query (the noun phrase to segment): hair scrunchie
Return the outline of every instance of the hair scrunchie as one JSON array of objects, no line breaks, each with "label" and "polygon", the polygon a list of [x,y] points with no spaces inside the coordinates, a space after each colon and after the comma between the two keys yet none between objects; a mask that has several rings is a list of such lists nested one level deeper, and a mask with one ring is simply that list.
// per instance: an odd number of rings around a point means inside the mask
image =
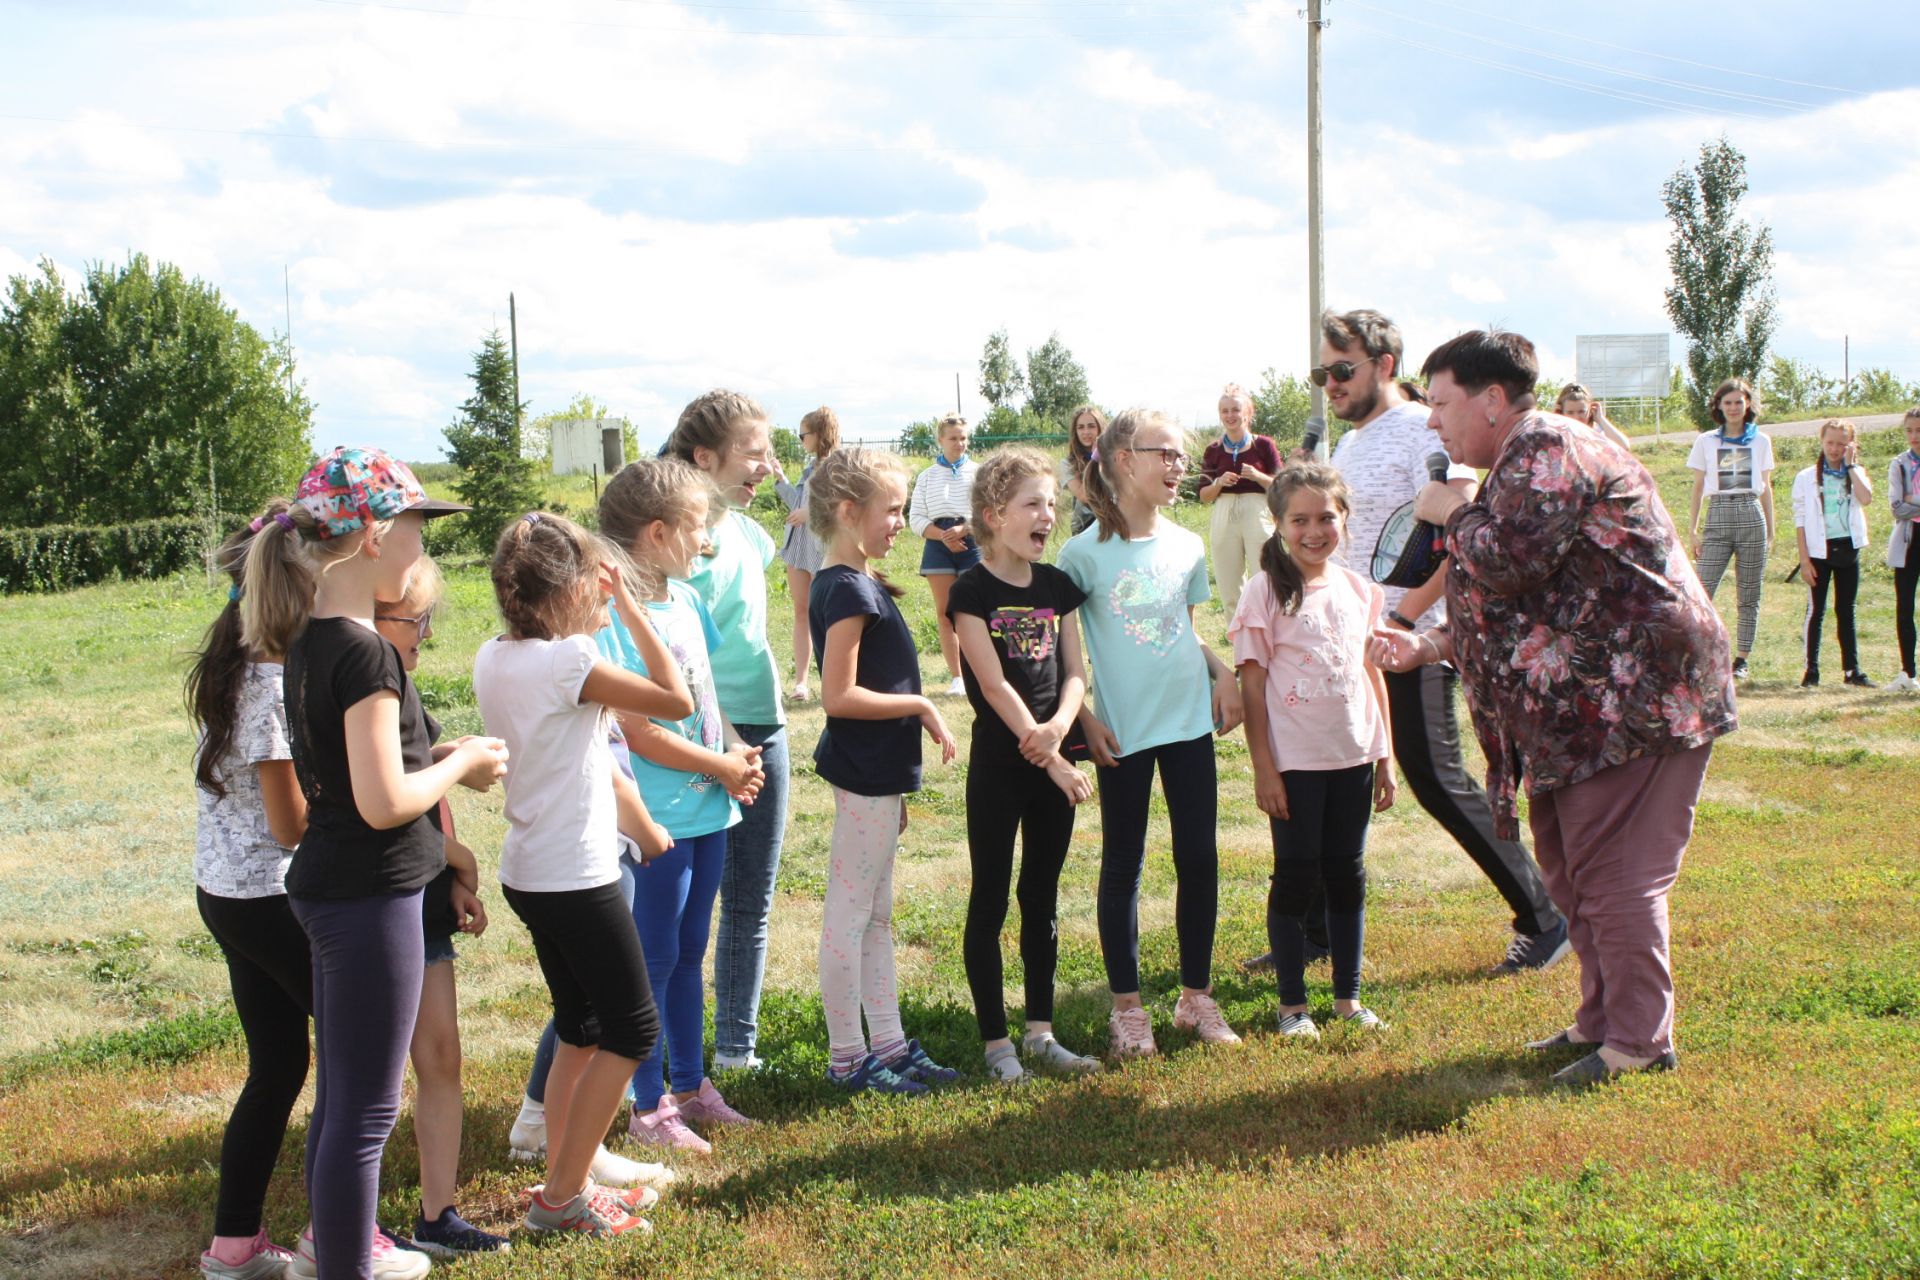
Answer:
[{"label": "hair scrunchie", "polygon": [[284,511],[274,513],[273,520],[285,530],[291,532],[297,532],[297,526],[290,516]]},{"label": "hair scrunchie", "polygon": [[255,534],[259,533],[263,525],[265,517],[255,517],[250,521],[248,526],[250,533]]},{"label": "hair scrunchie", "polygon": [[242,590],[240,586],[236,584],[230,585],[229,594],[229,602],[238,602],[242,597]]}]

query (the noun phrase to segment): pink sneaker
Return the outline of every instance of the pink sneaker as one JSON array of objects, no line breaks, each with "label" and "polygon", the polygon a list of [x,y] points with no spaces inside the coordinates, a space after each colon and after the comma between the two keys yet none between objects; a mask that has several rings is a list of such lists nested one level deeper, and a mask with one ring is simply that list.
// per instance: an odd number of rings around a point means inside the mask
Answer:
[{"label": "pink sneaker", "polygon": [[1176,1030],[1196,1032],[1201,1042],[1211,1044],[1239,1044],[1241,1039],[1226,1022],[1212,996],[1202,993],[1184,993],[1176,1003],[1172,1023]]},{"label": "pink sneaker", "polygon": [[1150,1017],[1144,1008],[1122,1010],[1116,1009],[1111,1013],[1109,1026],[1111,1052],[1115,1058],[1144,1057],[1156,1055],[1157,1049],[1152,1033]]},{"label": "pink sneaker", "polygon": [[729,1106],[710,1079],[703,1079],[695,1097],[678,1104],[682,1117],[692,1123],[707,1123],[740,1127],[752,1127],[756,1122]]},{"label": "pink sneaker", "polygon": [[280,1280],[294,1256],[294,1252],[273,1244],[263,1228],[250,1243],[251,1252],[245,1259],[237,1262],[225,1262],[210,1249],[201,1255],[200,1271],[207,1280]]},{"label": "pink sneaker", "polygon": [[711,1153],[711,1145],[687,1126],[678,1107],[669,1093],[662,1096],[656,1109],[651,1112],[635,1112],[629,1124],[629,1136],[650,1145],[688,1150],[703,1154]]}]

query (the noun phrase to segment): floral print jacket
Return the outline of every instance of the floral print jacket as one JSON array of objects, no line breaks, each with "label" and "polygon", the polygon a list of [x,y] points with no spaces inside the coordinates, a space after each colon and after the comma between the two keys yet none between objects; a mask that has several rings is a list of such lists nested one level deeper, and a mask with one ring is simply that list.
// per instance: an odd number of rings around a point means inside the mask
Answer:
[{"label": "floral print jacket", "polygon": [[1672,754],[1703,745],[1737,727],[1727,633],[1686,556],[1649,472],[1627,451],[1566,419],[1534,412],[1515,425],[1475,501],[1453,512],[1444,531],[1449,555],[1446,586],[1454,660],[1466,687],[1475,730],[1488,761],[1487,786],[1501,837],[1517,838],[1516,789],[1524,781],[1530,794],[1549,792],[1644,755]]}]

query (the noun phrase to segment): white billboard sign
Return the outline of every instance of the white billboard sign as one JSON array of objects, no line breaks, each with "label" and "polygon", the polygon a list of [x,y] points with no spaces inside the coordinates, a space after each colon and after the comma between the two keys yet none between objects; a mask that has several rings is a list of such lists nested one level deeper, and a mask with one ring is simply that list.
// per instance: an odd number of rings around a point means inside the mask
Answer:
[{"label": "white billboard sign", "polygon": [[1585,335],[1576,337],[1576,380],[1584,384],[1597,399],[1630,398],[1663,399],[1670,391],[1669,333],[1644,334]]},{"label": "white billboard sign", "polygon": [[603,441],[603,428],[608,425],[608,420],[581,418],[559,420],[553,423],[551,433],[552,470],[555,475],[586,474],[596,471],[605,472]]}]

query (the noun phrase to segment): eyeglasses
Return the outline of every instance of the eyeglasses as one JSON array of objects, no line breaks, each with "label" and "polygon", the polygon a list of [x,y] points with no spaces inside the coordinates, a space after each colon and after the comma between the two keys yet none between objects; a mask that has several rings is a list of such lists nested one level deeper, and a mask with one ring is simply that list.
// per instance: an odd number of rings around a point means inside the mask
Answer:
[{"label": "eyeglasses", "polygon": [[413,626],[420,638],[424,639],[432,633],[433,610],[429,609],[417,616],[407,616],[375,613],[374,617],[375,621],[407,624]]},{"label": "eyeglasses", "polygon": [[1330,379],[1342,383],[1351,381],[1358,369],[1373,362],[1377,357],[1370,357],[1359,362],[1340,361],[1330,365],[1313,367],[1309,373],[1310,380],[1315,387],[1325,387]]},{"label": "eyeglasses", "polygon": [[1129,450],[1137,454],[1158,454],[1166,466],[1173,469],[1184,469],[1190,465],[1190,457],[1177,448],[1167,447],[1140,447]]}]

